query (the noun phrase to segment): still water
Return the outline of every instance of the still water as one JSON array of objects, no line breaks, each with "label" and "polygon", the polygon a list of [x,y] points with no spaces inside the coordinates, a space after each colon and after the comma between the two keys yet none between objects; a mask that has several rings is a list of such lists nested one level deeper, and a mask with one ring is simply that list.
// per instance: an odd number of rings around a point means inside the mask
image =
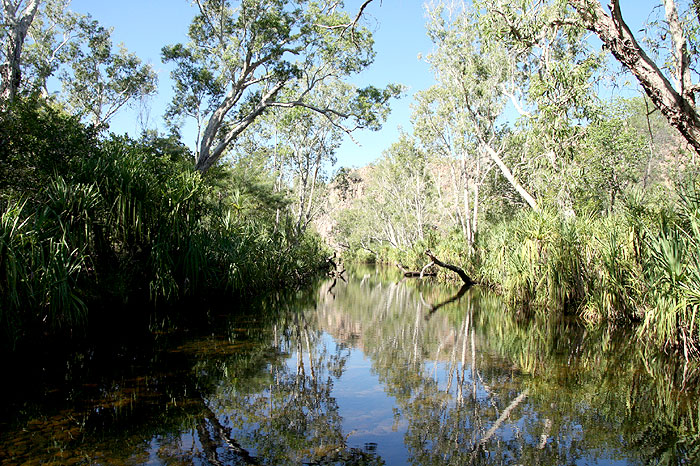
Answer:
[{"label": "still water", "polygon": [[0,413],[0,464],[27,464],[299,465],[308,464],[399,465],[597,465],[696,464],[700,463],[698,368],[649,351],[623,329],[586,329],[573,321],[547,321],[506,310],[495,295],[476,287],[465,289],[400,277],[390,270],[359,267],[351,272],[347,282],[326,280],[291,296],[276,296],[245,304],[230,304],[196,314],[205,322],[195,326],[154,318],[148,335],[137,338],[118,337],[59,355],[44,354],[42,362],[18,363],[3,384],[12,389]]}]

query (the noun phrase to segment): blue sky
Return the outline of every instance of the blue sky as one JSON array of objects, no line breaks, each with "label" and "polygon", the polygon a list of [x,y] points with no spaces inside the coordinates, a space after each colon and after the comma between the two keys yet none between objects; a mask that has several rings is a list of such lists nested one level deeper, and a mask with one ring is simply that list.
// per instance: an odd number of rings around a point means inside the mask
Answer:
[{"label": "blue sky", "polygon": [[[339,150],[337,168],[341,166],[362,166],[374,160],[398,138],[399,127],[410,130],[410,106],[413,94],[432,85],[434,81],[428,63],[418,58],[419,54],[426,55],[432,50],[432,45],[426,36],[424,6],[423,0],[376,0],[366,8],[365,25],[374,30],[376,58],[372,66],[354,79],[355,84],[382,86],[392,82],[401,83],[407,86],[407,96],[393,102],[391,115],[380,132],[362,131],[353,134],[360,146],[347,139]],[[196,11],[188,0],[72,0],[71,9],[80,13],[89,13],[104,26],[113,27],[113,39],[115,43],[122,43],[144,61],[153,65],[159,76],[159,93],[152,98],[147,126],[166,130],[162,117],[171,96],[170,66],[160,62],[160,50],[165,45],[186,41],[186,31]],[[622,10],[633,31],[639,29],[656,2],[649,0],[621,0]],[[138,134],[140,126],[137,111],[121,111],[111,122],[113,132]],[[184,142],[192,147],[195,139],[194,131],[185,129],[183,135]],[[363,0],[348,0],[345,7],[350,11],[357,11]]]}]

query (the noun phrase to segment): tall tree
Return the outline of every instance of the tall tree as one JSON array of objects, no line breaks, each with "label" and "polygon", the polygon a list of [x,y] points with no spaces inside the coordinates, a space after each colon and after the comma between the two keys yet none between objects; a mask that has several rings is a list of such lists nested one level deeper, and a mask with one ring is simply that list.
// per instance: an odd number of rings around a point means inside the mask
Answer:
[{"label": "tall tree", "polygon": [[428,34],[436,45],[436,51],[428,57],[440,86],[447,90],[459,103],[459,108],[466,118],[467,130],[482,153],[493,161],[507,180],[532,209],[538,210],[538,205],[533,196],[529,194],[502,159],[503,147],[500,146],[496,124],[505,107],[505,96],[501,89],[508,76],[508,57],[503,48],[491,44],[486,36],[480,34],[478,27],[479,9],[468,10],[463,8],[446,9],[443,5],[429,10]]},{"label": "tall tree", "polygon": [[[463,110],[461,100],[448,89],[439,84],[416,94],[416,104],[413,109],[412,120],[415,134],[427,152],[433,155],[435,162],[435,177],[438,190],[438,201],[442,208],[446,210],[453,223],[461,229],[464,236],[469,242],[473,241],[478,211],[478,187],[481,180],[477,173],[482,171],[479,165],[481,155],[477,152],[467,121],[467,114]],[[472,215],[473,207],[477,210],[476,215]],[[450,181],[442,181],[446,177]]]},{"label": "tall tree", "polygon": [[140,59],[121,45],[115,54],[111,38],[111,30],[102,26],[88,16],[80,19],[78,26],[80,34],[79,39],[71,43],[69,55],[69,67],[61,72],[59,76],[62,82],[66,100],[76,113],[87,118],[96,125],[103,125],[120,109],[139,97],[152,94],[156,91],[157,75],[150,65],[142,63]]},{"label": "tall tree", "polygon": [[106,123],[117,111],[137,98],[155,92],[157,80],[155,72],[150,65],[144,65],[138,57],[121,46],[114,53],[110,30],[102,26],[88,15],[81,15],[67,9],[71,0],[33,0],[25,2],[14,0],[3,0],[3,20],[0,30],[6,44],[4,62],[0,71],[2,78],[2,99],[13,99],[19,89],[41,92],[45,97],[50,95],[50,77],[58,78],[63,88],[59,95],[75,112],[98,125]]},{"label": "tall tree", "polygon": [[653,60],[640,44],[623,18],[619,0],[610,0],[607,13],[598,0],[568,0],[569,4],[575,8],[586,27],[597,35],[614,57],[628,69],[636,77],[648,96],[697,153],[700,153],[700,116],[697,111],[695,95],[700,89],[700,85],[693,82],[693,68],[699,58],[689,52],[689,27],[698,27],[700,9],[697,2],[693,2],[693,10],[682,21],[674,0],[663,0],[665,21],[662,39],[668,42],[670,47],[672,66],[665,72],[664,67]]},{"label": "tall tree", "polygon": [[3,51],[3,62],[0,66],[0,98],[4,101],[12,101],[17,93],[21,83],[21,75],[22,53],[26,37],[36,14],[39,4],[39,0],[2,0],[2,10],[0,36],[4,42]]},{"label": "tall tree", "polygon": [[[340,111],[328,106],[317,106],[308,100],[310,92],[322,82],[338,81],[367,67],[373,61],[372,38],[369,31],[356,25],[345,12],[341,11],[343,1],[275,0],[239,0],[235,8],[229,0],[195,0],[199,13],[194,19],[188,32],[190,41],[185,45],[179,44],[163,48],[163,59],[174,62],[175,96],[166,116],[174,127],[181,123],[183,116],[195,118],[197,126],[196,168],[204,172],[220,159],[237,137],[270,107],[303,107],[319,113],[347,133],[358,127],[378,128],[387,111],[386,101],[401,90],[392,85],[383,90],[372,87],[355,90],[349,111]],[[296,91],[281,96],[284,89]]]},{"label": "tall tree", "polygon": [[529,189],[543,202],[554,201],[560,210],[573,214],[570,188],[570,171],[573,155],[578,149],[585,126],[598,107],[595,84],[600,77],[601,63],[600,56],[592,51],[585,37],[586,31],[580,22],[571,17],[571,10],[559,0],[546,2],[527,0],[520,2],[509,2],[502,0],[474,0],[470,9],[471,14],[465,24],[471,25],[472,47],[479,52],[475,58],[487,64],[481,69],[498,73],[500,81],[492,79],[493,88],[487,90],[512,106],[520,115],[517,124],[518,145],[511,148],[519,151],[519,163],[526,170]]}]

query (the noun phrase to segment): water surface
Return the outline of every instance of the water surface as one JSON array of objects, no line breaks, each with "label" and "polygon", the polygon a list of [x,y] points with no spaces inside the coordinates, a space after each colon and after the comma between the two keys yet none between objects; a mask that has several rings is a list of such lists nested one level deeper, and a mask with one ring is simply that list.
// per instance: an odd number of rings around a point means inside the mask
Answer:
[{"label": "water surface", "polygon": [[572,320],[546,321],[506,309],[495,295],[476,287],[465,289],[400,277],[391,271],[358,266],[345,281],[324,280],[301,292],[245,303],[225,304],[209,310],[196,327],[154,319],[149,334],[135,338],[115,338],[39,361],[15,361],[9,395],[0,420],[0,463],[5,464],[143,464],[194,465],[251,464],[461,465],[466,464],[585,465],[697,464],[700,457],[698,372],[695,366],[647,350],[623,329],[586,329]]}]

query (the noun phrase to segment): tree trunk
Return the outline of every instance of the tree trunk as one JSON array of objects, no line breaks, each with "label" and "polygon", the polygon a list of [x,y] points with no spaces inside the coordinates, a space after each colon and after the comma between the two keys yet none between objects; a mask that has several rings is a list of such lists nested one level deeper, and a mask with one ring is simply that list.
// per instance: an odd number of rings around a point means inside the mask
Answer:
[{"label": "tree trunk", "polygon": [[610,16],[605,12],[598,0],[569,0],[570,4],[577,10],[586,28],[597,34],[602,41],[615,57],[634,74],[647,94],[668,120],[671,125],[675,127],[696,152],[700,154],[700,119],[695,109],[694,93],[698,86],[688,85],[682,54],[685,49],[685,40],[679,28],[675,27],[673,13],[675,9],[672,0],[665,0],[667,14],[671,14],[668,19],[674,45],[674,54],[681,54],[676,56],[677,68],[677,77],[680,87],[676,90],[660,69],[643,50],[622,18],[618,0],[610,0]]},{"label": "tree trunk", "polygon": [[538,206],[535,200],[520,184],[509,169],[502,160],[494,149],[483,140],[482,143],[487,152],[497,165],[504,176],[514,188],[533,210],[538,211]]},{"label": "tree trunk", "polygon": [[462,177],[464,181],[463,190],[463,217],[465,225],[465,230],[464,232],[468,242],[471,245],[473,241],[473,234],[470,215],[470,210],[469,187],[467,170],[466,163],[466,154],[462,154]]},{"label": "tree trunk", "polygon": [[479,194],[479,185],[481,181],[481,159],[480,154],[478,154],[476,164],[476,173],[474,179],[475,180],[474,184],[472,224],[471,233],[472,231],[472,244],[476,239],[478,228],[478,216]]},{"label": "tree trunk", "polygon": [[3,81],[0,85],[0,98],[4,102],[10,102],[14,100],[21,84],[21,56],[24,44],[27,34],[36,14],[40,0],[30,0],[19,17],[17,11],[20,1],[15,4],[9,0],[2,0],[6,23],[10,30],[8,41],[5,45],[6,49],[7,61],[0,66],[0,77]]},{"label": "tree trunk", "polygon": [[227,115],[239,100],[241,90],[234,86],[216,110],[212,114],[203,133],[197,154],[195,168],[204,173],[215,164],[223,155],[230,144],[261,115],[270,107],[273,99],[285,85],[285,81],[280,81],[267,91],[253,111],[232,125],[226,134],[220,134],[220,130],[224,127],[224,122]]}]

